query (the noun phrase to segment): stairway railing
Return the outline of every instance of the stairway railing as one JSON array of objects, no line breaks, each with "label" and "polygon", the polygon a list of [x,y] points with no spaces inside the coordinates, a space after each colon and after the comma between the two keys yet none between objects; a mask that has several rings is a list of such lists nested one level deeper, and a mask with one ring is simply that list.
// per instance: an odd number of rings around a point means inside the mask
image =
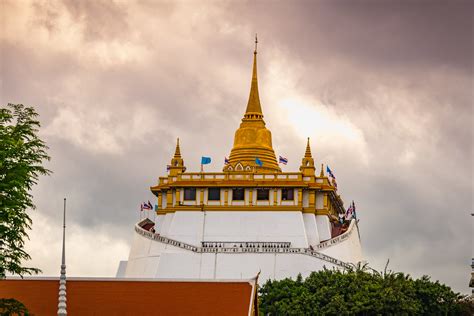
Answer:
[{"label": "stairway railing", "polygon": [[165,237],[155,233],[145,230],[138,225],[141,223],[137,223],[134,230],[139,234],[149,239],[197,253],[224,253],[228,254],[249,253],[286,253],[301,254],[311,256],[343,268],[348,268],[352,265],[332,257],[308,248],[257,248],[237,247],[233,248],[219,247],[199,247]]}]

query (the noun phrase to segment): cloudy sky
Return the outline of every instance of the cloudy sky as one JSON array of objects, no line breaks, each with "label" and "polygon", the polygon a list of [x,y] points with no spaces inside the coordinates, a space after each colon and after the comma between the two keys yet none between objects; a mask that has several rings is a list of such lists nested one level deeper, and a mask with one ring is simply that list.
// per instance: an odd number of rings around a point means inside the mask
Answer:
[{"label": "cloudy sky", "polygon": [[176,3],[169,1],[17,1],[1,0],[1,104],[20,103],[35,106],[40,115],[42,126],[40,133],[49,146],[52,159],[47,165],[54,173],[41,179],[33,193],[38,209],[31,213],[34,223],[27,249],[33,258],[30,264],[41,268],[46,276],[59,274],[62,200],[68,198],[67,262],[69,276],[114,276],[119,260],[127,259],[139,202],[154,198],[149,189],[165,171],[174,150],[176,137],[180,136],[182,153],[189,170],[198,171],[200,155],[212,156],[213,162],[207,170],[220,171],[232,145],[234,132],[243,116],[249,91],[254,33],[258,32],[260,97],[267,125],[272,132],[275,153],[289,158],[285,171],[297,170],[305,148],[306,137],[311,137],[312,150],[317,163],[328,164],[337,176],[341,194],[346,203],[354,198],[358,208],[364,255],[373,268],[382,269],[388,258],[393,270],[406,272],[416,277],[426,274],[463,292],[467,292],[472,251],[473,129],[473,5],[467,1],[323,1],[316,2],[260,1],[241,2],[187,1]]}]

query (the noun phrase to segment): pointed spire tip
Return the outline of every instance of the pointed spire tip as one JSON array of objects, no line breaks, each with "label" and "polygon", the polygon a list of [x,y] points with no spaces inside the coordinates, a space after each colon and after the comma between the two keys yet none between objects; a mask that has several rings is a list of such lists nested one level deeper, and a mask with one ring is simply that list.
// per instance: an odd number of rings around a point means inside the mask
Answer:
[{"label": "pointed spire tip", "polygon": [[254,54],[257,54],[257,47],[258,41],[257,32],[255,35],[255,47]]}]

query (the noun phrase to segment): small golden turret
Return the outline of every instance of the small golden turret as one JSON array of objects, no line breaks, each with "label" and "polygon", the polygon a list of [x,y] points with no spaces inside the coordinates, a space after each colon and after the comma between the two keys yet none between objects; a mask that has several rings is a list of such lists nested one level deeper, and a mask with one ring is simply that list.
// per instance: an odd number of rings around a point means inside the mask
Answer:
[{"label": "small golden turret", "polygon": [[299,169],[303,174],[303,176],[313,176],[315,175],[315,171],[314,160],[312,157],[310,146],[310,140],[308,136],[306,149],[305,154],[305,155],[302,160],[302,163]]},{"label": "small golden turret", "polygon": [[184,165],[184,161],[181,156],[179,141],[179,138],[177,138],[177,142],[175,151],[174,156],[171,160],[171,164],[169,168],[170,172],[169,173],[170,176],[174,176],[180,173],[181,173],[185,172],[186,168]]},{"label": "small golden turret", "polygon": [[[239,128],[235,133],[234,144],[229,157],[229,163],[224,167],[223,171],[227,172],[232,171],[242,172],[242,171],[266,173],[282,172],[277,163],[275,154],[272,145],[272,136],[270,131],[265,127],[265,123],[263,119],[263,114],[259,97],[257,71],[257,46],[255,46],[252,77],[250,92],[246,111]],[[256,163],[257,157],[262,166],[260,166]],[[255,44],[259,43],[256,37]]]}]

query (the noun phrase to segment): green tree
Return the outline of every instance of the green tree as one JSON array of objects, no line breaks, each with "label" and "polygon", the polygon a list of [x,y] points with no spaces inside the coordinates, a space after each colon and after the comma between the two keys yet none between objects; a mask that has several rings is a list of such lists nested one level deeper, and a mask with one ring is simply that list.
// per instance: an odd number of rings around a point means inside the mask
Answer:
[{"label": "green tree", "polygon": [[11,298],[9,299],[2,298],[1,300],[0,298],[0,315],[2,316],[6,316],[17,315],[26,316],[30,315],[29,311],[28,310],[23,303]]},{"label": "green tree", "polygon": [[377,272],[369,269],[365,266],[359,266],[345,271],[324,269],[313,273],[303,281],[300,275],[296,280],[286,279],[279,281],[268,281],[259,290],[260,312],[264,315],[470,315],[469,304],[463,296],[452,291],[449,287],[438,282],[433,282],[426,276],[416,280],[407,275],[390,271]]},{"label": "green tree", "polygon": [[31,228],[32,221],[26,210],[35,208],[30,191],[37,182],[40,176],[50,174],[49,170],[42,166],[43,162],[50,159],[46,151],[48,147],[37,135],[40,123],[37,119],[38,115],[32,107],[27,107],[21,104],[10,104],[0,109],[0,278],[5,278],[7,273],[19,275],[38,273],[40,269],[23,266],[23,262],[32,258],[24,250],[24,243],[28,237],[27,230]]}]

